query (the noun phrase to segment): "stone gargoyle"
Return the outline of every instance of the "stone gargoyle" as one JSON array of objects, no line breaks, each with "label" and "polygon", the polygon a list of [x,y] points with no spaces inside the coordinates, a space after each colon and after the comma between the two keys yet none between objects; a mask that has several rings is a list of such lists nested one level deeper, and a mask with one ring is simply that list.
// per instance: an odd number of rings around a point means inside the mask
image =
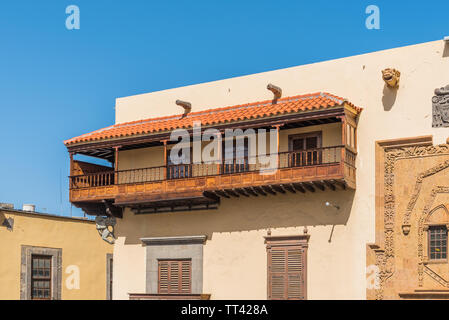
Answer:
[{"label": "stone gargoyle", "polygon": [[96,224],[96,228],[102,239],[110,244],[114,244],[115,242],[114,227],[116,225],[116,221],[115,217],[107,217],[97,216],[95,220]]},{"label": "stone gargoyle", "polygon": [[389,88],[397,88],[399,87],[400,75],[401,75],[400,71],[397,70],[392,68],[389,68],[382,70],[382,78],[386,84]]}]

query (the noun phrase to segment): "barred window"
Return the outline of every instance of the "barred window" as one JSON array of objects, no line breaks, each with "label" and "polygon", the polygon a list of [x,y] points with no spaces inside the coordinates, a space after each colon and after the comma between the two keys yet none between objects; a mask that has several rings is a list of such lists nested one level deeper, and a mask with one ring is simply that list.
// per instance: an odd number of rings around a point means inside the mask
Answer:
[{"label": "barred window", "polygon": [[430,260],[436,260],[447,259],[447,243],[448,235],[447,228],[444,224],[443,226],[429,226],[429,256]]},{"label": "barred window", "polygon": [[51,256],[33,255],[32,258],[32,270],[31,281],[32,279],[31,288],[31,299],[51,299]]}]

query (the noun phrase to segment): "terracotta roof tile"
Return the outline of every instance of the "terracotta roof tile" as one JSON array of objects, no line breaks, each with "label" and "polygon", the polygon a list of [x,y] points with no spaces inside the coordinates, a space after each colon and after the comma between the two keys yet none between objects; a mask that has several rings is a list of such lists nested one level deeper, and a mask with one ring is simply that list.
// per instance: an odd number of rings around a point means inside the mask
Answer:
[{"label": "terracotta roof tile", "polygon": [[317,109],[323,109],[341,105],[345,102],[354,108],[359,113],[362,109],[355,106],[346,100],[337,96],[327,93],[315,93],[313,94],[301,95],[279,99],[276,104],[272,104],[271,100],[206,110],[197,112],[191,112],[187,116],[177,115],[153,118],[118,124],[101,129],[64,141],[65,145],[110,139],[168,131],[178,128],[192,128],[194,121],[201,121],[202,126],[213,125],[255,119],[280,114],[295,113]]}]

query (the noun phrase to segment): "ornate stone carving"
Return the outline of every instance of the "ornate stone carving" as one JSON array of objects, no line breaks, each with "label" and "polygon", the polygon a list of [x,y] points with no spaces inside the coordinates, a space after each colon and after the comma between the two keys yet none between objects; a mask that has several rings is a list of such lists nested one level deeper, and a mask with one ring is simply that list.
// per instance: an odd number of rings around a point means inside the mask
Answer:
[{"label": "ornate stone carving", "polygon": [[115,217],[107,217],[97,216],[95,220],[96,224],[96,228],[103,240],[111,244],[114,244],[115,240],[114,229],[115,224],[116,226],[116,221]]},{"label": "ornate stone carving", "polygon": [[[394,275],[394,266],[395,250],[394,241],[395,209],[394,183],[395,179],[394,173],[396,161],[402,158],[420,157],[425,156],[439,154],[449,154],[449,145],[440,145],[438,146],[417,146],[409,147],[389,148],[385,149],[384,180],[384,249],[376,254],[376,264],[379,268],[380,287],[376,292],[376,299],[383,299],[383,293],[386,281]],[[404,221],[402,231],[407,231],[409,223],[410,214],[419,194],[421,187],[422,179],[443,170],[449,166],[449,161],[446,161],[426,171],[418,176],[414,192],[407,208],[408,216]],[[424,272],[423,263],[420,263],[418,273],[421,279]],[[420,246],[422,252],[422,242]]]},{"label": "ornate stone carving", "polygon": [[397,70],[392,68],[389,68],[382,70],[382,78],[386,84],[389,88],[398,88],[399,86],[400,75],[401,75],[400,71]]},{"label": "ornate stone carving", "polygon": [[435,95],[432,99],[433,116],[433,120],[432,127],[449,127],[449,85],[445,86],[447,87],[436,89],[435,91]]},{"label": "ornate stone carving", "polygon": [[[407,210],[404,216],[403,224],[403,232],[404,230],[404,226],[410,225],[410,219],[411,213],[415,205],[421,190],[423,179],[428,177],[441,171],[449,167],[449,160],[441,163],[436,166],[429,169],[419,175],[415,184],[415,188],[410,201],[407,206]],[[446,149],[447,145],[442,145],[436,147],[440,147],[439,148],[437,153],[441,152],[443,153],[449,151]],[[407,235],[406,232],[403,233]]]}]

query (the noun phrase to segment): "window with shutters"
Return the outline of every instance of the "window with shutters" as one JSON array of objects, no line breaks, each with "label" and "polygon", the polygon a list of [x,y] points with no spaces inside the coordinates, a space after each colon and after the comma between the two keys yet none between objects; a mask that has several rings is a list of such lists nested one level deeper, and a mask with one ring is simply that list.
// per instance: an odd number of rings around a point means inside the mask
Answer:
[{"label": "window with shutters", "polygon": [[316,165],[322,163],[322,151],[321,147],[322,143],[322,132],[310,132],[312,133],[290,135],[289,138],[290,166],[299,166]]},{"label": "window with shutters", "polygon": [[191,294],[191,260],[158,260],[158,294]]},{"label": "window with shutters", "polygon": [[293,237],[266,237],[268,260],[268,299],[277,300],[301,300],[306,299],[306,260],[308,236],[297,236]]}]

